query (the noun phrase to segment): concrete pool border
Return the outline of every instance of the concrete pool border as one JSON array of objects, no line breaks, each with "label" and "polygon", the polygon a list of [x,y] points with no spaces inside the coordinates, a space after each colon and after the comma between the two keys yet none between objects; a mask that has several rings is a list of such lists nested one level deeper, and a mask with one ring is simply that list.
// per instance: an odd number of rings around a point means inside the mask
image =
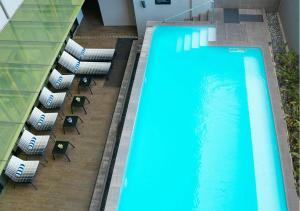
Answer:
[{"label": "concrete pool border", "polygon": [[[130,146],[131,136],[133,130],[143,83],[144,76],[146,68],[154,27],[155,25],[167,25],[188,26],[195,25],[199,26],[203,25],[206,26],[211,24],[206,23],[184,22],[165,23],[157,22],[149,22],[147,26],[139,61],[136,72],[125,120],[115,164],[111,181],[105,207],[105,211],[113,211],[117,209],[119,196],[126,165],[129,150]],[[262,50],[269,91],[276,130],[281,166],[283,174],[284,186],[286,197],[288,210],[293,211],[298,209],[298,198],[295,189],[292,164],[289,150],[286,121],[285,122],[276,74],[274,63],[273,63],[271,50],[267,43],[258,42],[232,41],[219,41],[217,42],[210,42],[209,45],[214,46],[248,47],[256,47]]]}]

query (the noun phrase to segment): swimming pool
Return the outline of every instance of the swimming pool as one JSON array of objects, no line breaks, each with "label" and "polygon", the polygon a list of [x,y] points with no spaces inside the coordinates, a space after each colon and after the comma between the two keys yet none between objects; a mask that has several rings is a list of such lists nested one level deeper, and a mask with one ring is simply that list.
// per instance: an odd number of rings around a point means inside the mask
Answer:
[{"label": "swimming pool", "polygon": [[276,137],[263,61],[263,56],[259,48],[207,47],[209,31],[208,27],[181,27],[159,26],[154,32],[135,124],[131,140],[129,154],[118,206],[118,210],[163,210],[286,210],[286,202]]}]

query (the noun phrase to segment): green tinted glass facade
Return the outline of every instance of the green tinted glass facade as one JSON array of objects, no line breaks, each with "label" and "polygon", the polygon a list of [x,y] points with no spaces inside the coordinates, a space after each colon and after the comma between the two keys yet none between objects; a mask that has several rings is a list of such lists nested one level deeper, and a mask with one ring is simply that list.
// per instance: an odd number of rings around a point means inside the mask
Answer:
[{"label": "green tinted glass facade", "polygon": [[50,72],[54,62],[75,20],[84,0],[25,0],[10,21],[0,33],[0,173],[4,169],[10,155],[18,140],[19,135],[44,84]]}]

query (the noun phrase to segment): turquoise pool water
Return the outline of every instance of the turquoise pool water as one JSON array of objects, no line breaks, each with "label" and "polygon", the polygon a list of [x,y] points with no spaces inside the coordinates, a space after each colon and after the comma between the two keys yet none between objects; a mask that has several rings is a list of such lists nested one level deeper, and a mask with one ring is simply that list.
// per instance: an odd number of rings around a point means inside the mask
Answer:
[{"label": "turquoise pool water", "polygon": [[276,136],[264,67],[262,52],[257,48],[207,47],[208,27],[178,27],[164,26],[155,28],[153,37],[131,143],[118,206],[118,211],[187,211],[191,210],[212,211],[252,211],[256,210],[265,211],[287,210]]}]

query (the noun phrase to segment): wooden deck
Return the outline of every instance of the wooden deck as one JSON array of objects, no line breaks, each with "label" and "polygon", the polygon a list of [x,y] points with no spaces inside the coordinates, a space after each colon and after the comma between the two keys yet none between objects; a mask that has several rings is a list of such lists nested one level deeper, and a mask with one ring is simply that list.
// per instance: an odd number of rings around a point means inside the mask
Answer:
[{"label": "wooden deck", "polygon": [[[62,126],[63,121],[58,116],[55,129],[55,134],[58,140],[69,140],[75,145],[76,149],[69,148],[67,152],[72,162],[68,162],[63,156],[57,156],[57,160],[53,160],[51,153],[54,143],[50,140],[45,156],[48,161],[46,167],[40,166],[34,183],[39,190],[35,190],[29,185],[17,185],[15,189],[11,183],[7,184],[0,197],[0,211],[20,210],[25,211],[33,211],[37,210],[50,211],[79,211],[88,210],[103,151],[119,91],[120,87],[105,85],[105,79],[100,78],[96,80],[96,85],[92,87],[93,95],[91,95],[88,89],[85,90],[81,89],[80,95],[87,96],[91,103],[86,106],[87,112],[87,116],[82,109],[76,109],[75,114],[80,116],[84,122],[82,123],[78,122],[78,128],[81,134],[78,136],[76,130],[69,129],[64,136]],[[93,32],[90,31],[91,27],[87,21],[83,21],[75,38],[79,43],[87,47],[96,47],[112,48],[115,46],[117,38],[126,34],[135,35],[135,29],[132,27],[111,27],[108,29],[100,25],[93,26]],[[64,108],[64,113],[67,115],[71,113],[70,108],[71,98],[67,98]],[[78,82],[75,78],[71,92],[78,95],[77,86]]]}]

